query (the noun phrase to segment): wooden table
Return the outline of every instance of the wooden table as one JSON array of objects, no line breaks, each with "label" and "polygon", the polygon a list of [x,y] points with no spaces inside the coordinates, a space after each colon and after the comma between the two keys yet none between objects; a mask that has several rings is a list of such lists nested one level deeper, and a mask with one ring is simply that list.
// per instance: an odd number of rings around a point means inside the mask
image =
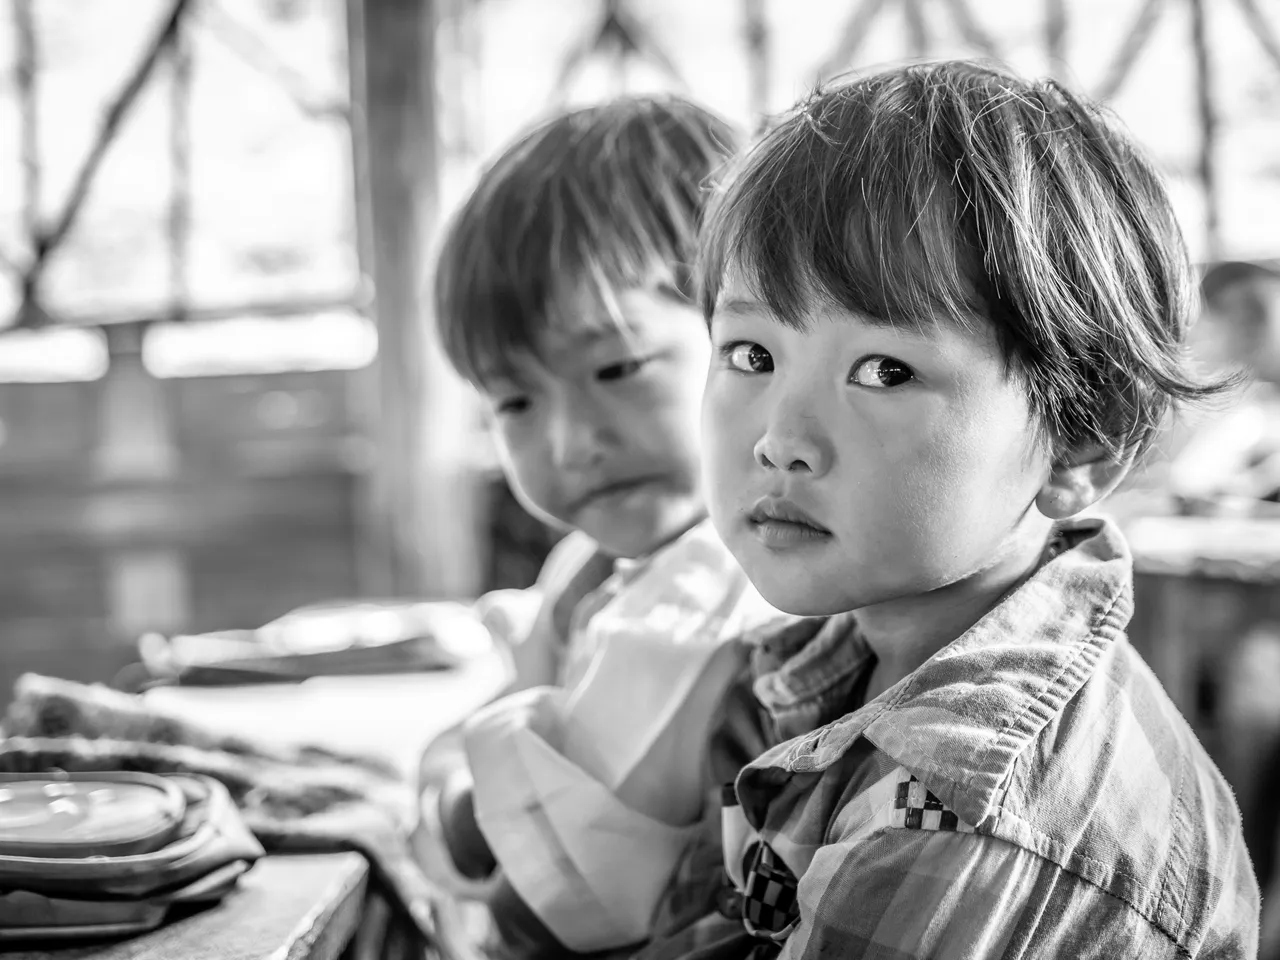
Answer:
[{"label": "wooden table", "polygon": [[[148,701],[184,717],[224,731],[282,743],[311,743],[387,759],[408,776],[415,776],[419,752],[432,739],[498,693],[508,678],[502,659],[495,653],[479,657],[456,670],[382,676],[316,678],[302,683],[210,688],[160,688],[147,693]],[[10,954],[24,960],[303,960],[333,960],[344,951],[356,930],[366,895],[367,863],[355,853],[299,856],[269,856],[259,861],[241,880],[238,889],[217,906],[198,913],[181,915],[157,931],[114,943]]]},{"label": "wooden table", "polygon": [[365,896],[368,868],[363,858],[353,852],[333,855],[267,857],[241,878],[238,888],[219,904],[203,911],[176,913],[164,926],[147,934],[120,941],[4,954],[14,960],[249,960],[335,960],[347,945],[357,927]]}]

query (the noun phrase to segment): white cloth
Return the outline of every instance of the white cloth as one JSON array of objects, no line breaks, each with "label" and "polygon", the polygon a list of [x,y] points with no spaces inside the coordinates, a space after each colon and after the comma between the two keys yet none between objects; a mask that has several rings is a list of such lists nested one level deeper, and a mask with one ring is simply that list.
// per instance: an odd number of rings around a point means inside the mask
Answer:
[{"label": "white cloth", "polygon": [[563,757],[546,737],[560,725],[565,691],[543,686],[523,691],[481,712],[467,728],[467,749],[474,776],[477,820],[507,880],[536,915],[571,951],[586,952],[638,942],[647,936],[652,914],[678,858],[698,826],[676,827],[653,820],[625,806],[609,790]]},{"label": "white cloth", "polygon": [[564,689],[546,686],[527,690],[491,705],[467,723],[463,737],[474,781],[477,820],[510,884],[566,947],[583,952],[628,945],[647,938],[655,907],[695,827],[705,795],[705,762],[711,728],[724,692],[745,661],[744,646],[726,641],[780,615],[757,595],[706,522],[644,562],[628,566],[602,587],[604,602],[571,639]]}]

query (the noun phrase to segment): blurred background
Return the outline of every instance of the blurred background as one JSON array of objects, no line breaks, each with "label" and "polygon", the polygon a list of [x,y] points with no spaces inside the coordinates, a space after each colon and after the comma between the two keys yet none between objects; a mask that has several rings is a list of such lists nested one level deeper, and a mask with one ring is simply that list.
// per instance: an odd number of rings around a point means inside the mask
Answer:
[{"label": "blurred background", "polygon": [[437,229],[496,150],[551,111],[625,92],[680,91],[754,130],[826,76],[904,58],[974,56],[1003,60],[1024,73],[1055,76],[1107,102],[1164,169],[1202,280],[1203,311],[1194,346],[1206,367],[1246,366],[1253,377],[1231,404],[1172,429],[1156,458],[1105,507],[1128,528],[1139,574],[1134,639],[1238,789],[1260,875],[1273,874],[1280,763],[1280,403],[1280,1],[1269,0],[589,0],[6,0],[0,37],[0,701],[24,670],[116,683],[139,658],[139,637],[256,628],[298,607],[365,598],[462,598],[531,583],[554,535],[521,512],[498,476],[473,400],[445,369],[429,338],[429,268]]}]

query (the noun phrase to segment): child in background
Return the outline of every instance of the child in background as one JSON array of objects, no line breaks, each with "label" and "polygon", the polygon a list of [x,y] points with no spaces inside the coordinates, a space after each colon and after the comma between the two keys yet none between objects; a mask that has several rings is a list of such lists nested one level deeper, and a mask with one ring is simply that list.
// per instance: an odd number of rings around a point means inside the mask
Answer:
[{"label": "child in background", "polygon": [[1230,789],[1124,634],[1134,605],[1130,553],[1110,521],[1070,519],[1106,495],[1149,444],[1172,404],[1217,394],[1224,384],[1199,382],[1184,369],[1183,344],[1193,302],[1187,254],[1165,192],[1149,162],[1098,110],[1053,82],[1033,83],[971,63],[949,62],[887,70],[813,95],[747,154],[709,214],[699,279],[716,355],[705,392],[704,441],[711,516],[761,595],[784,611],[816,618],[759,647],[754,686],[783,741],[744,768],[724,817],[726,869],[736,893],[720,922],[711,914],[643,955],[684,955],[728,934],[717,956],[850,957],[1254,957],[1259,896]]},{"label": "child in background", "polygon": [[610,949],[645,940],[652,911],[707,802],[708,729],[728,686],[746,664],[742,645],[723,641],[779,614],[760,601],[706,519],[699,472],[699,411],[710,348],[689,284],[697,231],[710,179],[729,156],[735,139],[731,129],[709,112],[679,99],[627,99],[559,116],[516,143],[486,172],[446,233],[436,278],[438,320],[445,352],[486,401],[503,468],[518,498],[532,513],[571,532],[549,561],[533,630],[513,647],[516,692],[478,713],[461,731],[465,763],[425,762],[419,852],[434,877],[452,890],[488,900],[505,952],[526,955]]},{"label": "child in background", "polygon": [[1183,431],[1169,465],[1168,485],[1191,509],[1245,512],[1258,500],[1280,501],[1280,271],[1257,264],[1230,262],[1216,265],[1206,272],[1201,284],[1202,314],[1195,330],[1193,354],[1211,367],[1246,370],[1252,381],[1232,408]]}]

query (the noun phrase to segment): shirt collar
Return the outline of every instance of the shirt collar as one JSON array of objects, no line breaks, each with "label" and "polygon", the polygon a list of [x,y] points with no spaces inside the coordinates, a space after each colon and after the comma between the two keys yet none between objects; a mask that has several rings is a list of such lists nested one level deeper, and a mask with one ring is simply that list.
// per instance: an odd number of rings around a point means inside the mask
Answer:
[{"label": "shirt collar", "polygon": [[[889,690],[856,711],[768,751],[745,769],[739,781],[745,811],[754,821],[764,813],[751,799],[759,791],[761,800],[792,773],[820,772],[838,761],[861,736],[909,770],[948,807],[975,826],[989,815],[1018,755],[1082,687],[1107,648],[1121,636],[1132,612],[1131,559],[1121,533],[1108,520],[1090,519],[1066,523],[1061,528],[1071,547],[1043,567],[962,635]],[[770,712],[791,708],[820,686],[865,668],[869,651],[856,634],[852,618],[844,614],[809,628],[810,642],[774,672],[757,678],[756,691]]]}]

